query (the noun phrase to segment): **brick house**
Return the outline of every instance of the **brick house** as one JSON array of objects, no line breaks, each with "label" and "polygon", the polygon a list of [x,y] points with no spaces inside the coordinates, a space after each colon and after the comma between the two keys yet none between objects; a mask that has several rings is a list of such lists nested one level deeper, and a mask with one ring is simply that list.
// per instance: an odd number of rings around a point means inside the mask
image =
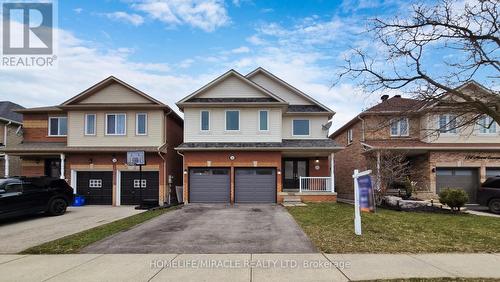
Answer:
[{"label": "brick house", "polygon": [[[500,127],[494,123],[488,128],[483,125],[491,122],[490,117],[482,117],[476,125],[459,128],[452,128],[453,112],[448,108],[439,104],[427,104],[417,100],[404,98],[397,95],[389,99],[388,95],[384,95],[381,102],[373,107],[361,113],[333,133],[330,137],[346,149],[336,154],[337,163],[343,164],[335,166],[336,184],[339,198],[353,199],[353,183],[352,174],[354,169],[373,169],[375,177],[380,166],[380,154],[387,151],[402,153],[410,163],[411,181],[415,182],[419,191],[418,196],[422,198],[436,198],[440,190],[444,188],[460,188],[467,191],[471,202],[475,201],[477,190],[481,182],[485,181],[487,177],[500,174]],[[460,87],[468,91],[485,94],[496,95],[475,82],[469,82]]]},{"label": "brick house", "polygon": [[[8,158],[15,157],[22,158],[22,176],[44,176],[59,177],[68,181],[78,194],[85,196],[89,204],[121,205],[126,204],[139,204],[140,198],[157,200],[161,204],[168,200],[169,183],[180,185],[182,174],[182,159],[173,149],[182,143],[183,120],[168,106],[124,82],[111,76],[59,105],[47,107],[20,109],[16,111],[24,116],[23,142],[14,146],[7,146],[3,151]],[[127,166],[126,157],[128,151],[145,151],[146,165],[143,166],[142,183],[139,179],[139,172],[137,166]]]},{"label": "brick house", "polygon": [[184,201],[192,203],[198,202],[207,203],[221,202],[226,203],[268,203],[281,202],[285,198],[301,199],[307,201],[336,201],[336,195],[333,180],[334,153],[343,149],[327,136],[334,112],[309,96],[262,68],[258,68],[246,75],[230,70],[177,103],[184,115],[185,122],[184,133],[184,143],[176,149],[184,156]]},{"label": "brick house", "polygon": [[7,101],[0,101],[0,177],[4,177],[6,169],[10,171],[12,175],[21,175],[21,162],[19,157],[11,157],[9,160],[9,167],[5,168],[5,156],[2,150],[7,146],[14,146],[22,142],[22,137],[20,133],[20,130],[22,126],[22,115],[13,111],[20,109],[23,109],[23,107],[17,104]]}]

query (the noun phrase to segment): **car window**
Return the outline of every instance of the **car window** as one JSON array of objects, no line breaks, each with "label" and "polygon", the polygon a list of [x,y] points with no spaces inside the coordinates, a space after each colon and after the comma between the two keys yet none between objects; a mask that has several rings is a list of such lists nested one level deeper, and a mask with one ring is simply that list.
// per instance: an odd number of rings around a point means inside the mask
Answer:
[{"label": "car window", "polygon": [[40,188],[31,183],[25,183],[27,182],[23,183],[23,191],[30,191],[39,190]]},{"label": "car window", "polygon": [[22,192],[23,190],[22,183],[18,182],[10,182],[12,183],[7,183],[4,188],[5,192],[7,193],[11,193]]},{"label": "car window", "polygon": [[484,182],[482,186],[485,187],[492,188],[496,188],[500,189],[500,178],[489,178]]}]

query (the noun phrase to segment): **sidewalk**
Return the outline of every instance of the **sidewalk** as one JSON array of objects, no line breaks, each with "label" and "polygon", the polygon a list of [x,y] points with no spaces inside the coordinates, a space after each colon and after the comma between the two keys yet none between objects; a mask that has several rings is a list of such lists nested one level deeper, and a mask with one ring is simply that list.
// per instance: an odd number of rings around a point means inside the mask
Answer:
[{"label": "sidewalk", "polygon": [[500,278],[500,254],[421,254],[417,255],[397,254],[250,254],[191,255],[187,254],[131,254],[109,255],[79,254],[75,255],[0,255],[0,281],[350,281],[372,279],[387,279],[421,277],[443,277]]}]

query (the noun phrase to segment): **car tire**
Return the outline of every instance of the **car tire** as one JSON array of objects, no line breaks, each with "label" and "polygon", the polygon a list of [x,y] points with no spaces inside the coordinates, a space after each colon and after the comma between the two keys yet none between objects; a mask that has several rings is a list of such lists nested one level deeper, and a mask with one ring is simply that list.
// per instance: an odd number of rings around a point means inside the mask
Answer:
[{"label": "car tire", "polygon": [[500,214],[500,199],[492,199],[489,203],[489,209],[492,213],[499,214]]},{"label": "car tire", "polygon": [[67,202],[64,199],[58,198],[51,200],[48,206],[48,208],[47,213],[52,216],[57,216],[61,215],[65,213],[68,205],[67,206]]}]

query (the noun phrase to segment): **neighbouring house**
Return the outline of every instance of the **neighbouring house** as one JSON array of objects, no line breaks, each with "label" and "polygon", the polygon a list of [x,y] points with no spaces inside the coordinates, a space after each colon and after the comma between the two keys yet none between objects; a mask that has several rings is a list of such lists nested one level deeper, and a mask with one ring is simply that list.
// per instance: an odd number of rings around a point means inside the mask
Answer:
[{"label": "neighbouring house", "polygon": [[273,203],[285,200],[322,201],[336,201],[333,172],[334,154],[343,148],[327,137],[334,111],[262,68],[258,68],[246,75],[230,70],[177,103],[180,110],[184,112],[184,143],[176,148],[184,157],[184,201],[192,203]]},{"label": "neighbouring house", "polygon": [[13,146],[22,142],[22,138],[20,131],[22,125],[23,119],[22,115],[13,111],[24,108],[23,107],[9,101],[0,101],[0,177],[4,177],[6,169],[10,171],[12,175],[21,175],[21,163],[19,157],[11,157],[8,163],[8,167],[4,167],[6,163],[5,158],[5,154],[3,153],[3,149],[8,146]]},{"label": "neighbouring house", "polygon": [[[384,163],[381,163],[381,154],[402,154],[409,166],[411,179],[418,191],[417,196],[422,198],[435,199],[440,191],[445,188],[462,188],[469,194],[470,202],[475,203],[476,192],[481,183],[491,176],[500,175],[500,128],[487,116],[481,117],[476,124],[458,128],[452,124],[457,120],[456,112],[442,103],[425,103],[419,100],[404,98],[398,95],[389,99],[385,94],[380,103],[361,113],[332,134],[330,137],[346,149],[336,154],[337,165],[335,171],[339,198],[352,199],[354,194],[352,174],[354,169],[372,169],[378,183],[380,178],[379,173]],[[491,95],[499,95],[474,82],[469,82],[459,87],[467,92]]]},{"label": "neighbouring house", "polygon": [[[4,150],[6,156],[19,156],[22,160],[22,176],[42,176],[59,177],[68,181],[78,194],[85,196],[88,204],[121,205],[138,204],[141,199],[156,200],[161,204],[168,200],[170,193],[169,187],[182,182],[182,157],[173,149],[182,143],[183,120],[168,106],[124,82],[112,76],[96,84],[79,94],[56,106],[23,109],[16,112],[23,114],[23,143],[13,146],[7,146]],[[142,168],[142,179],[137,166],[127,166],[126,157],[128,151],[144,151],[146,164]]]}]

